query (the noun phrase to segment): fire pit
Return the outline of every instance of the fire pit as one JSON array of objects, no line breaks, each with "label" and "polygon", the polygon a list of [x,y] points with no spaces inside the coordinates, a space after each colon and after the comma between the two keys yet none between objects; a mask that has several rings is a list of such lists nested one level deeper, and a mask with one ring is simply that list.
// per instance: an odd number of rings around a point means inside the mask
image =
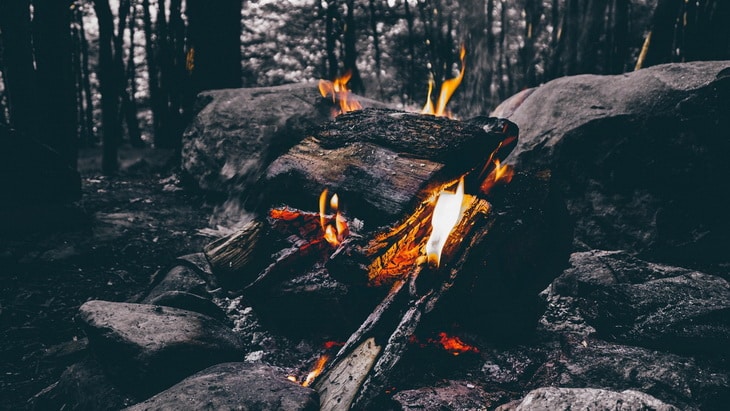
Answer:
[{"label": "fire pit", "polygon": [[[643,261],[621,252],[588,250],[573,253],[572,225],[564,203],[558,194],[552,169],[514,170],[504,161],[519,139],[516,125],[505,119],[483,117],[463,121],[372,107],[344,113],[337,93],[348,93],[341,82],[322,92],[328,107],[338,116],[301,135],[291,147],[274,154],[246,195],[255,200],[247,204],[256,215],[235,231],[211,242],[201,253],[182,257],[160,272],[137,304],[90,302],[81,307],[80,319],[96,362],[78,367],[75,375],[103,375],[104,386],[121,397],[117,405],[140,403],[130,409],[175,407],[199,397],[220,408],[244,404],[264,408],[286,398],[287,409],[406,409],[424,407],[425,401],[468,408],[493,407],[528,395],[531,402],[558,395],[580,404],[592,398],[658,407],[665,405],[647,393],[678,404],[711,404],[729,384],[722,373],[714,373],[706,358],[724,358],[720,346],[725,328],[707,319],[728,305],[728,282],[712,275]],[[672,322],[666,309],[647,317],[645,307],[677,307],[681,322]],[[667,346],[701,356],[695,360],[650,348]],[[693,398],[671,384],[676,375],[679,381],[692,381]],[[625,371],[634,384],[627,387],[616,382]],[[692,335],[694,328],[707,330],[707,341]],[[59,390],[75,386],[72,372]],[[261,400],[263,391],[276,393],[272,399]],[[552,385],[589,388],[540,388]]]}]

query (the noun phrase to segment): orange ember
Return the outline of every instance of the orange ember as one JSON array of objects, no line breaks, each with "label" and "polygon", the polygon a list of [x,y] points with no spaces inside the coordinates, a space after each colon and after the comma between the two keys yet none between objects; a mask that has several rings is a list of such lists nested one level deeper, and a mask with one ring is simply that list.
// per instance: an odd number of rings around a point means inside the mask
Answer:
[{"label": "orange ember", "polygon": [[332,341],[326,341],[323,345],[325,349],[329,350],[330,349],[337,347],[345,346],[344,345],[345,343],[344,342]]},{"label": "orange ember", "polygon": [[327,98],[330,94],[334,103],[339,103],[340,111],[333,113],[335,116],[344,113],[356,110],[362,109],[361,105],[357,100],[352,98],[350,90],[346,87],[352,75],[350,71],[332,81],[324,80],[319,80],[319,90],[323,98]]},{"label": "orange ember", "polygon": [[494,168],[480,186],[480,191],[485,194],[488,194],[495,185],[499,184],[505,184],[510,183],[514,175],[514,169],[512,166],[500,163],[499,159],[493,159]]},{"label": "orange ember", "polygon": [[329,355],[322,355],[317,361],[310,371],[305,379],[302,383],[302,386],[306,387],[310,385],[321,373],[323,371],[326,364],[329,359]]},{"label": "orange ember", "polygon": [[424,114],[429,114],[437,116],[445,116],[451,118],[452,116],[450,112],[445,108],[448,102],[457,88],[458,88],[465,74],[465,61],[466,51],[464,46],[462,45],[460,52],[461,69],[459,74],[457,77],[446,80],[442,83],[438,100],[435,109],[431,99],[431,95],[433,87],[433,82],[429,80],[429,88],[427,101],[421,113]]},{"label": "orange ember", "polygon": [[471,352],[478,353],[479,351],[477,347],[469,345],[462,341],[459,337],[455,336],[450,336],[444,332],[440,332],[438,335],[438,339],[430,339],[429,341],[439,344],[446,350],[455,356],[457,356],[462,353]]},{"label": "orange ember", "polygon": [[324,237],[327,242],[333,246],[339,246],[342,242],[349,234],[349,229],[346,221],[339,211],[339,202],[337,194],[333,195],[330,200],[330,209],[335,213],[334,224],[328,221],[326,213],[327,209],[327,198],[328,190],[326,189],[322,191],[319,200],[320,224],[324,233]]}]

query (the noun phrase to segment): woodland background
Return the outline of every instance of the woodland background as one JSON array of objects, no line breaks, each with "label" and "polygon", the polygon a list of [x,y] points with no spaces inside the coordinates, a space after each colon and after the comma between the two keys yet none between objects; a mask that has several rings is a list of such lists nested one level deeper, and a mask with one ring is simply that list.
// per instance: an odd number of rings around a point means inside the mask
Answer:
[{"label": "woodland background", "polygon": [[461,117],[486,114],[508,95],[561,76],[585,73],[616,74],[666,62],[730,59],[730,2],[719,0],[346,0],[327,1],[221,0],[213,3],[200,0],[2,0],[0,4],[0,121],[22,138],[30,138],[52,148],[74,170],[78,148],[103,144],[103,172],[112,174],[118,169],[117,148],[121,145],[179,148],[181,135],[192,114],[196,93],[206,89],[266,86],[334,77],[349,70],[354,74],[349,87],[362,95],[414,109],[424,104],[429,80],[439,83],[457,74],[460,68],[458,50],[462,43],[467,51],[465,80],[452,100],[451,110]]}]

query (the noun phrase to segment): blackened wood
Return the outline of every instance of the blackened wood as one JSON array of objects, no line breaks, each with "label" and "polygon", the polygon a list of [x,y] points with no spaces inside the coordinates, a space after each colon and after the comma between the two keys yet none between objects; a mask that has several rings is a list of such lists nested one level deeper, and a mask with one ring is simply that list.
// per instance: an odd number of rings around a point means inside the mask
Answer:
[{"label": "blackened wood", "polygon": [[[332,405],[331,410],[344,410],[352,408],[367,408],[389,383],[392,371],[400,361],[409,344],[409,340],[420,324],[422,316],[432,310],[441,298],[453,285],[469,258],[472,243],[480,241],[486,234],[492,218],[488,212],[490,206],[485,200],[469,197],[470,202],[462,219],[449,238],[442,257],[442,267],[438,269],[426,267],[425,258],[420,258],[408,267],[404,267],[406,274],[394,282],[389,293],[348,340],[313,387],[324,394],[327,401],[321,405]],[[378,350],[379,354],[366,359],[358,358],[357,348],[370,339],[383,348]],[[332,371],[341,369],[341,363],[357,362],[360,366],[345,374]],[[363,381],[357,390],[352,388],[353,381]],[[330,400],[331,395],[341,395],[334,401]],[[373,365],[363,366],[362,361],[367,361]]]},{"label": "blackened wood", "polygon": [[495,148],[510,136],[517,136],[517,126],[503,119],[482,120],[478,124],[416,114],[380,109],[367,109],[344,114],[326,124],[274,161],[266,171],[262,187],[268,204],[287,204],[302,209],[314,204],[323,187],[339,194],[342,203],[348,212],[375,226],[392,223],[425,198],[437,187],[483,165]]},{"label": "blackened wood", "polygon": [[487,196],[497,215],[488,234],[481,241],[468,245],[471,255],[480,256],[464,263],[463,270],[468,274],[461,277],[452,290],[434,311],[434,324],[452,323],[455,319],[466,329],[494,341],[510,343],[519,342],[530,337],[544,308],[538,294],[566,268],[572,245],[572,224],[563,200],[552,183],[549,171],[532,175],[517,173],[509,184],[495,187]]}]

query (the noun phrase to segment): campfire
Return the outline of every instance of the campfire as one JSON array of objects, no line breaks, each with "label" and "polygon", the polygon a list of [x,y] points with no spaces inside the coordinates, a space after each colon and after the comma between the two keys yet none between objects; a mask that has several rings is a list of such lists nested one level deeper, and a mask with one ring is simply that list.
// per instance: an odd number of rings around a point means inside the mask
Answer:
[{"label": "campfire", "polygon": [[[517,143],[517,126],[504,119],[484,118],[462,121],[450,119],[446,104],[463,77],[465,52],[462,47],[460,75],[444,82],[435,107],[431,100],[432,82],[423,114],[361,108],[347,87],[348,74],[332,81],[319,81],[320,94],[335,103],[337,120],[328,123],[271,164],[267,172],[266,201],[287,205],[271,208],[264,219],[255,220],[238,233],[211,244],[205,252],[213,267],[228,272],[232,283],[249,296],[262,318],[287,330],[300,327],[305,334],[333,324],[351,324],[344,344],[330,344],[299,374],[287,378],[319,391],[322,410],[365,409],[393,387],[392,375],[411,347],[436,347],[451,356],[480,353],[478,348],[443,329],[425,337],[423,322],[441,310],[452,322],[474,314],[491,316],[478,306],[485,296],[493,295],[493,278],[525,274],[530,266],[512,260],[516,252],[532,252],[550,235],[542,219],[512,240],[507,233],[516,233],[509,219],[528,222],[537,216],[525,212],[525,206],[512,210],[508,186],[517,178],[520,191],[546,192],[548,178],[519,177],[503,160]],[[505,308],[504,298],[522,304],[523,294],[532,296],[547,282],[538,278],[525,284],[511,285],[492,298]],[[333,297],[321,284],[335,284],[345,291]],[[308,286],[291,283],[290,277],[317,279]],[[310,311],[317,322],[307,321],[301,311]],[[535,250],[537,261],[551,260],[550,255],[541,260],[541,251]],[[343,328],[327,327],[328,333],[344,332]],[[316,203],[319,211],[306,211]],[[546,198],[537,196],[537,206]],[[517,244],[528,237],[527,244]]]}]

